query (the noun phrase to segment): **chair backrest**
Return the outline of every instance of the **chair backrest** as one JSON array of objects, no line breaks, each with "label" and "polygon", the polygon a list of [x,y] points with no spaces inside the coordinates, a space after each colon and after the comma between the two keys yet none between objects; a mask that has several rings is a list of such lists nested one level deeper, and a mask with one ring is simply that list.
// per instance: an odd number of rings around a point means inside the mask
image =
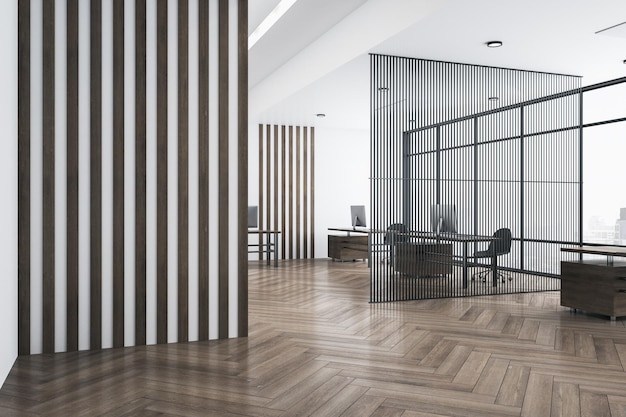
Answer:
[{"label": "chair backrest", "polygon": [[511,230],[507,228],[501,228],[496,231],[493,236],[499,239],[490,243],[488,251],[492,252],[491,251],[495,250],[496,255],[501,255],[510,253],[512,237]]},{"label": "chair backrest", "polygon": [[385,234],[384,241],[385,244],[392,244],[406,241],[406,236],[398,236],[397,233],[406,233],[408,230],[405,224],[399,223],[395,223],[388,226]]}]

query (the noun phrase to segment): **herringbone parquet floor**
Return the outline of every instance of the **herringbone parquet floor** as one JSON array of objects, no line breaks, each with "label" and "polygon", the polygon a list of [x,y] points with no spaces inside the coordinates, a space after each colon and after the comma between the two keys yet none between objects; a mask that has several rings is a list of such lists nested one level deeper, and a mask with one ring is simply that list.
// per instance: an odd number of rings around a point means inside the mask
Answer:
[{"label": "herringbone parquet floor", "polygon": [[538,293],[384,304],[368,304],[368,270],[364,263],[333,263],[321,260],[284,262],[277,268],[250,263],[250,338],[26,357],[19,358],[0,393],[0,415],[103,416],[433,416],[626,416],[626,329],[624,321],[611,322],[605,317],[571,312],[559,306],[559,293]]}]

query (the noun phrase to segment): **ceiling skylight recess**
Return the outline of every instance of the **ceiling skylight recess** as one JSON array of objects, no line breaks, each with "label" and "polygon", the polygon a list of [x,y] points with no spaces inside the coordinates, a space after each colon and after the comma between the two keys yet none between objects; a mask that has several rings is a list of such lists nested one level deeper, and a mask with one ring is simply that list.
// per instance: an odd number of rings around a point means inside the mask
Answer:
[{"label": "ceiling skylight recess", "polygon": [[276,6],[250,35],[248,39],[248,49],[251,49],[269,30],[296,2],[298,0],[281,0]]}]

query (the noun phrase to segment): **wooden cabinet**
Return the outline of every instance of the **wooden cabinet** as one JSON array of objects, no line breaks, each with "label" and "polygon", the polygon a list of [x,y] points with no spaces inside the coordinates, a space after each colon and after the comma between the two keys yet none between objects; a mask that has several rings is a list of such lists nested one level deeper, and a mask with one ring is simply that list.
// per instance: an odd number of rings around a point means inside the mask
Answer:
[{"label": "wooden cabinet", "polygon": [[586,260],[582,261],[561,261],[561,305],[563,306],[609,316],[613,319],[619,316],[626,316],[626,262],[615,262],[611,264],[604,260]]},{"label": "wooden cabinet", "polygon": [[368,235],[358,235],[344,236],[328,235],[328,256],[334,260],[352,260],[361,259],[365,260],[368,259]]},{"label": "wooden cabinet", "polygon": [[431,276],[452,274],[453,258],[453,245],[449,243],[400,243],[395,246],[394,269],[398,272],[417,277],[422,276],[424,277]]}]

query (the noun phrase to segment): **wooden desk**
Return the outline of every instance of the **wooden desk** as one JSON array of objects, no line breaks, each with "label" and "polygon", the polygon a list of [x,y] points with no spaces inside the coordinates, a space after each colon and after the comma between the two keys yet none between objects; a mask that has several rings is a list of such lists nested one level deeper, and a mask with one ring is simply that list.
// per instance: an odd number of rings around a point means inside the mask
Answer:
[{"label": "wooden desk", "polygon": [[[252,234],[265,235],[266,239],[266,243],[262,243],[260,240],[258,244],[248,244],[249,249],[247,253],[267,253],[267,265],[270,265],[271,254],[274,253],[274,266],[277,267],[278,265],[278,235],[282,232],[278,230],[260,230],[254,229],[252,230],[248,230],[248,235]],[[257,250],[250,250],[250,247],[257,247]],[[273,237],[273,240],[270,238]]]},{"label": "wooden desk", "polygon": [[334,231],[347,233],[344,235],[328,235],[328,257],[334,260],[354,260],[358,259],[369,260],[369,235],[371,231],[367,229],[341,228],[328,228],[329,231]]},{"label": "wooden desk", "polygon": [[[468,271],[469,267],[468,256],[468,243],[475,242],[490,242],[499,239],[493,236],[472,235],[453,233],[442,233],[438,235],[434,233],[430,232],[412,231],[414,232],[403,233],[399,233],[400,236],[404,236],[410,241],[429,240],[439,244],[439,242],[462,243],[462,256],[461,260],[462,270],[462,282],[463,288],[467,288],[468,284]],[[497,255],[493,254],[492,261],[492,286],[497,286],[498,279],[497,272]]]},{"label": "wooden desk", "polygon": [[602,255],[607,259],[568,261],[561,261],[561,306],[563,306],[609,316],[613,322],[617,316],[626,316],[626,261],[614,261],[614,257],[626,257],[626,248],[610,246],[580,246],[582,247],[561,248],[561,252]]}]

